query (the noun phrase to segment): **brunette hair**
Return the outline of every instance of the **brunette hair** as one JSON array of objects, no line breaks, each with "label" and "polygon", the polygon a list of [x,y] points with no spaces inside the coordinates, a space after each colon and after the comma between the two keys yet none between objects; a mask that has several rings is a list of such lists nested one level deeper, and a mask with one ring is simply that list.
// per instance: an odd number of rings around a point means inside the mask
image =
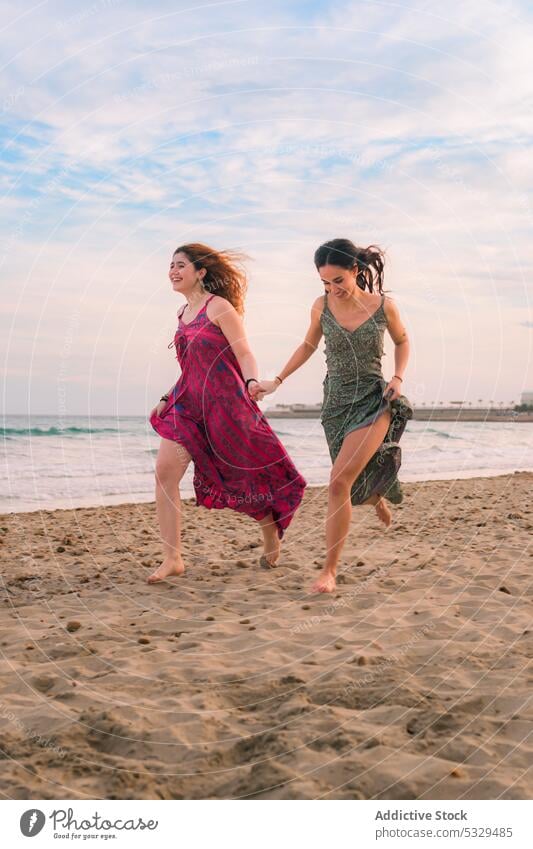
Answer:
[{"label": "brunette hair", "polygon": [[229,301],[241,316],[244,312],[244,302],[247,286],[246,272],[243,263],[246,257],[238,251],[224,250],[218,251],[202,243],[189,243],[176,248],[173,254],[184,253],[197,270],[206,269],[206,273],[202,282],[204,289],[208,292],[219,295]]},{"label": "brunette hair", "polygon": [[314,257],[314,262],[317,269],[329,264],[339,266],[346,269],[351,269],[357,265],[356,283],[363,291],[366,287],[372,293],[376,287],[378,293],[383,294],[384,267],[385,258],[384,253],[379,247],[372,245],[365,248],[355,246],[350,240],[342,238],[336,238],[322,244],[316,251]]}]

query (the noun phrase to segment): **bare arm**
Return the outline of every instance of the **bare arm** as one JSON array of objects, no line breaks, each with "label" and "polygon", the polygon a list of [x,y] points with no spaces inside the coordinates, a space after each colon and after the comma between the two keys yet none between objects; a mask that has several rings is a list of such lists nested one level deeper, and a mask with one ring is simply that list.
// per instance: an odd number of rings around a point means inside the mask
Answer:
[{"label": "bare arm", "polygon": [[390,400],[398,397],[401,393],[402,380],[409,360],[410,348],[407,332],[400,316],[398,308],[394,302],[386,297],[384,309],[387,320],[387,328],[395,346],[394,356],[395,360],[395,369],[394,376],[386,387],[385,392],[390,389],[394,390]]},{"label": "bare arm", "polygon": [[310,324],[303,342],[296,348],[286,364],[278,374],[283,381],[305,363],[317,349],[318,345],[323,334],[320,322],[320,318],[323,308],[323,295],[313,303],[311,310],[311,317]]},{"label": "bare arm", "polygon": [[219,295],[211,300],[207,308],[208,318],[221,329],[232,349],[239,364],[244,380],[251,378],[257,379],[257,366],[255,358],[249,346],[243,321],[231,303]]},{"label": "bare arm", "polygon": [[[311,317],[309,326],[303,342],[297,347],[287,362],[280,372],[278,372],[278,377],[283,381],[303,365],[312,355],[317,349],[319,342],[323,335],[320,320],[324,304],[324,296],[320,296],[313,304],[311,310]],[[255,390],[261,393],[261,397],[266,394],[270,394],[276,390],[280,384],[278,380],[269,381],[265,380],[260,383],[259,387],[254,386]]]}]

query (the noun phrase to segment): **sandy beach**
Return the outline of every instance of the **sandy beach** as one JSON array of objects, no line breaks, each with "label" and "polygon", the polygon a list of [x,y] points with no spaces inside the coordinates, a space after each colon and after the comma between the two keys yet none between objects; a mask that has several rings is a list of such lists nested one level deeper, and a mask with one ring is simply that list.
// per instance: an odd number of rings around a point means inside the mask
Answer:
[{"label": "sandy beach", "polygon": [[404,484],[405,501],[394,509],[394,524],[386,533],[370,508],[355,509],[336,594],[312,597],[307,592],[324,555],[325,488],[308,488],[302,507],[286,534],[281,566],[267,573],[258,567],[260,534],[252,521],[229,511],[208,511],[187,500],[184,507],[184,549],[188,570],[185,577],[149,587],[145,579],[159,562],[160,548],[154,503],[0,515],[0,547],[4,598],[1,605],[0,790],[3,798],[142,798],[423,799],[532,798],[532,728],[530,661],[533,647],[530,600],[533,472],[489,478]]}]

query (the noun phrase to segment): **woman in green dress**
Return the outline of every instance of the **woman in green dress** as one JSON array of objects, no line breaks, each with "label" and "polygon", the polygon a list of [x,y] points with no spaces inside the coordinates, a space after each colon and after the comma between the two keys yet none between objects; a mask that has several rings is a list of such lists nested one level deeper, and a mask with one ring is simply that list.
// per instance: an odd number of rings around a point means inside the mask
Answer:
[{"label": "woman in green dress", "polygon": [[[391,524],[391,512],[386,502],[401,503],[403,496],[397,473],[401,463],[401,450],[398,442],[413,411],[411,404],[400,391],[409,355],[408,337],[395,303],[383,294],[384,256],[378,247],[359,248],[347,239],[335,239],[322,244],[315,253],[315,264],[326,292],[316,299],[311,308],[311,321],[306,337],[273,381],[264,380],[254,386],[256,400],[275,391],[282,382],[304,364],[316,350],[323,335],[325,339],[327,374],[323,384],[324,394],[321,418],[333,464],[329,483],[326,525],[326,560],[322,571],[312,589],[317,592],[331,592],[335,589],[337,567],[350,525],[352,505],[372,504],[385,527]],[[387,383],[383,376],[381,366],[385,328],[395,344],[395,373]]]}]

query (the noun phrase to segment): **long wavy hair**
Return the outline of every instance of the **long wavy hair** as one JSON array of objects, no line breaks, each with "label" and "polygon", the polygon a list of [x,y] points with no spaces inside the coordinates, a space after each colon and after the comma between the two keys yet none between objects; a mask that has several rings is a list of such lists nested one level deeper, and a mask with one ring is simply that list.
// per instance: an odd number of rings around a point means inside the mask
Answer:
[{"label": "long wavy hair", "polygon": [[379,247],[372,245],[365,248],[356,246],[350,240],[342,238],[336,238],[322,244],[316,251],[314,257],[314,262],[317,269],[329,264],[338,266],[347,269],[351,269],[357,264],[356,284],[363,290],[368,289],[372,294],[376,288],[379,293],[383,295],[384,268],[385,258],[384,253]]},{"label": "long wavy hair", "polygon": [[177,247],[173,254],[184,253],[197,270],[206,269],[206,273],[202,282],[204,289],[208,292],[219,295],[229,301],[241,316],[244,312],[244,301],[247,288],[247,277],[244,262],[246,255],[237,251],[229,250],[218,251],[202,243],[190,243]]}]

